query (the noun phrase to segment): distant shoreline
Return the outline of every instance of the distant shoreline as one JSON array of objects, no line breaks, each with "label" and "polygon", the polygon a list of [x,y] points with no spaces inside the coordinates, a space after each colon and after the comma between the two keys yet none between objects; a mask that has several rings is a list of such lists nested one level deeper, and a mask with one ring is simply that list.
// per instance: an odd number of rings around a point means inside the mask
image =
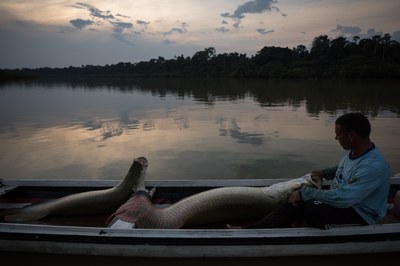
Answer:
[{"label": "distant shoreline", "polygon": [[272,46],[265,46],[252,57],[247,57],[246,54],[232,53],[217,54],[214,46],[195,53],[192,57],[177,56],[173,59],[166,59],[160,56],[149,60],[136,63],[124,62],[105,66],[85,65],[78,67],[51,68],[47,67],[31,69],[27,68],[17,69],[0,69],[0,81],[10,81],[40,79],[60,79],[105,78],[118,78],[171,77],[175,78],[190,77],[258,78],[271,79],[294,78],[298,79],[319,78],[336,78],[343,79],[366,78],[400,78],[400,43],[391,39],[390,34],[378,35],[371,38],[361,39],[355,37],[350,41],[343,37],[330,40],[327,35],[315,37],[309,52],[303,44],[291,49]]}]

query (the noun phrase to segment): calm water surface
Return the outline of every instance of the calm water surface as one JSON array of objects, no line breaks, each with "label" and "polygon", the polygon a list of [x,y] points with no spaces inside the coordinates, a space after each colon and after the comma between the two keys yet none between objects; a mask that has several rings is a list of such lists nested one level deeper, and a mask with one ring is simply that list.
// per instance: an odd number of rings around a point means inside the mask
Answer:
[{"label": "calm water surface", "polygon": [[0,178],[87,179],[120,179],[124,177],[134,157],[145,156],[149,161],[147,180],[180,179],[295,178],[311,170],[336,165],[344,151],[334,139],[334,120],[344,112],[355,111],[362,112],[369,117],[373,128],[371,138],[387,158],[394,175],[400,172],[400,92],[397,81],[287,81],[188,79],[144,79],[140,80],[82,82],[66,83],[61,82],[5,84],[0,86]]}]

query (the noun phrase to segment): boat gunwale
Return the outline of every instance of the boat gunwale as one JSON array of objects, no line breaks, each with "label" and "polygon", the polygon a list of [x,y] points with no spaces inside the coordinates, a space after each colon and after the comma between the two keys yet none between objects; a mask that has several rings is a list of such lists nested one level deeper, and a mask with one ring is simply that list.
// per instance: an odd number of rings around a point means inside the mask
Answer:
[{"label": "boat gunwale", "polygon": [[[116,186],[121,180],[100,180],[78,179],[33,179],[0,179],[0,196],[12,188],[21,187],[91,187],[96,188]],[[145,187],[163,187],[167,188],[172,187],[216,187],[239,186],[247,186],[245,187],[254,186],[268,186],[280,182],[289,181],[293,179],[281,178],[283,179],[224,179],[210,180],[206,179],[194,180],[145,180]],[[400,176],[393,176],[391,179],[391,185],[400,185]],[[329,185],[331,181],[324,180],[323,185]]]}]

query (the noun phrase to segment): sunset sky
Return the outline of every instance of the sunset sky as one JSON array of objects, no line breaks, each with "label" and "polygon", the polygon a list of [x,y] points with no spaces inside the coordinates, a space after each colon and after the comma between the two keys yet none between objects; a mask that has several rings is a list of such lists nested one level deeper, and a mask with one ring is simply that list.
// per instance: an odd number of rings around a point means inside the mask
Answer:
[{"label": "sunset sky", "polygon": [[400,41],[400,0],[256,0],[252,1],[240,0],[116,0],[112,1],[98,0],[65,1],[61,0],[0,0],[0,68],[66,67],[70,66],[115,64],[121,62],[141,62],[160,56],[170,59],[180,55],[189,56],[208,47],[215,47],[218,53],[239,52],[251,56],[265,46],[295,47],[302,44],[309,48],[313,39],[326,33],[331,39],[342,35],[351,40],[355,35],[364,38],[379,34],[390,33],[393,40]]}]

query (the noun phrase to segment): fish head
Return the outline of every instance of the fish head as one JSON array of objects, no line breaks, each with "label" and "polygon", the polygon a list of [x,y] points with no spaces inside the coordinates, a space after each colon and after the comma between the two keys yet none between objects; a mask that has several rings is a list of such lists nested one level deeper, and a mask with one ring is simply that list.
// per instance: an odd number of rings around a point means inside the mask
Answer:
[{"label": "fish head", "polygon": [[305,184],[305,185],[313,187],[322,188],[323,182],[323,178],[316,175],[307,174],[306,177],[306,181],[309,182]]},{"label": "fish head", "polygon": [[271,197],[278,198],[287,198],[295,191],[299,189],[303,186],[306,185],[310,185],[310,182],[306,179],[310,178],[308,174],[301,177],[292,179],[287,181],[276,183],[272,185],[267,188],[269,196]]}]

